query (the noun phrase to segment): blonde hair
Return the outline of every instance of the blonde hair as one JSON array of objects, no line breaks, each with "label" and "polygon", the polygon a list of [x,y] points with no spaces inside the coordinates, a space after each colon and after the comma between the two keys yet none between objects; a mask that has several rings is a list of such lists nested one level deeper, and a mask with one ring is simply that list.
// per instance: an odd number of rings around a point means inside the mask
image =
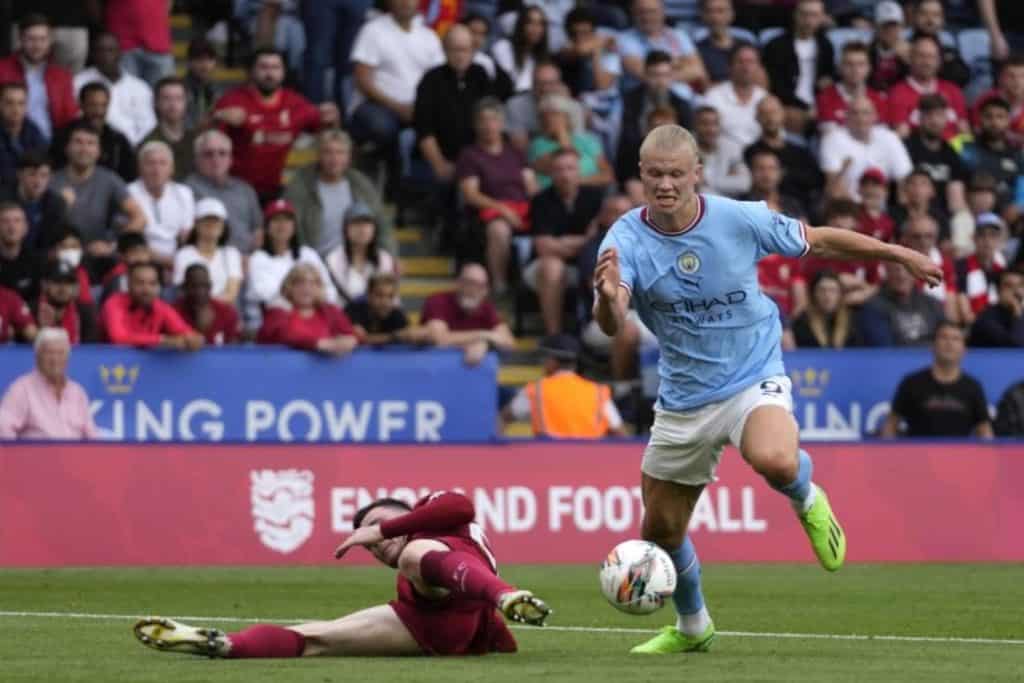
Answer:
[{"label": "blonde hair", "polygon": [[347,149],[352,150],[352,140],[350,136],[346,131],[336,128],[331,128],[323,131],[317,136],[317,148],[322,149],[324,145],[331,142],[335,142],[339,143]]},{"label": "blonde hair", "polygon": [[292,267],[282,282],[280,290],[280,296],[291,305],[292,301],[290,295],[296,280],[305,275],[311,276],[316,283],[317,292],[315,298],[315,304],[321,304],[326,300],[325,289],[325,285],[319,271],[311,264],[307,262],[299,262]]},{"label": "blonde hair", "polygon": [[158,140],[151,140],[143,145],[139,150],[137,155],[140,163],[149,155],[156,152],[164,154],[171,162],[173,167],[174,157],[171,147],[165,142]]},{"label": "blonde hair", "polygon": [[657,126],[646,136],[638,151],[641,159],[647,154],[659,152],[666,153],[672,153],[685,149],[691,152],[695,160],[700,160],[697,143],[694,137],[686,128],[674,124]]}]

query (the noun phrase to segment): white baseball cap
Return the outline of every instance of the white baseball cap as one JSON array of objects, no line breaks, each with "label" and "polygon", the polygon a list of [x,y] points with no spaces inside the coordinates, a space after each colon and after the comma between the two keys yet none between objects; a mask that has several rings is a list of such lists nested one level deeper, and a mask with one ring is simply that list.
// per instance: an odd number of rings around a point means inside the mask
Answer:
[{"label": "white baseball cap", "polygon": [[898,3],[891,0],[886,0],[876,5],[875,16],[875,23],[878,27],[888,23],[897,23],[902,24],[905,22],[903,9]]},{"label": "white baseball cap", "polygon": [[208,197],[199,200],[196,204],[195,213],[196,220],[208,217],[216,217],[222,220],[227,220],[228,215],[224,203],[219,199],[212,197]]}]

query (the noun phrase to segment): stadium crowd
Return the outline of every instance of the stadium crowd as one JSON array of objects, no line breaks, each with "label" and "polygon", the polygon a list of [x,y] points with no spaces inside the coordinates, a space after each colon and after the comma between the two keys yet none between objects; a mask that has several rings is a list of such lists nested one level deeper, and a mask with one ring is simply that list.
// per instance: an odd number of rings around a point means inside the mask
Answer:
[{"label": "stadium crowd", "polygon": [[[929,255],[946,273],[943,285],[922,288],[899,266],[770,256],[759,264],[760,282],[783,314],[785,348],[929,346],[946,323],[963,330],[971,347],[1024,347],[1024,4],[1013,0],[878,2],[859,0],[634,0],[627,2],[440,0],[249,0],[175,3],[193,17],[183,76],[175,75],[167,0],[66,2],[3,2],[13,26],[9,55],[0,59],[0,342],[32,342],[41,328],[64,328],[71,344],[98,342],[185,350],[255,341],[343,356],[361,345],[411,344],[463,347],[468,363],[516,342],[500,312],[538,307],[545,335],[573,334],[585,350],[608,359],[613,380],[635,378],[637,350],[651,336],[635,316],[615,340],[604,336],[589,317],[597,246],[617,216],[643,201],[637,166],[638,143],[657,125],[676,122],[693,130],[704,160],[702,191],[759,201],[810,224],[827,224],[902,243]],[[428,297],[414,326],[399,299],[400,264],[390,204],[427,226],[459,265],[455,291]],[[225,91],[215,77],[224,54],[248,64],[247,82]],[[286,159],[296,142],[315,147],[314,164],[285,174]]]}]

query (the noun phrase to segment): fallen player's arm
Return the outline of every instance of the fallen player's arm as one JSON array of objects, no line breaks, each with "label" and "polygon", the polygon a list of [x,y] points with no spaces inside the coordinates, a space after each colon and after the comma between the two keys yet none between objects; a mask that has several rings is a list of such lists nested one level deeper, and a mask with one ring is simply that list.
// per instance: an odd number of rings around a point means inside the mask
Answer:
[{"label": "fallen player's arm", "polygon": [[416,533],[438,533],[471,523],[475,516],[475,510],[472,502],[465,496],[452,492],[442,492],[423,505],[405,514],[380,523],[381,533],[384,538],[391,538]]},{"label": "fallen player's arm", "polygon": [[929,257],[900,245],[889,244],[850,230],[828,227],[816,227],[807,229],[807,239],[811,254],[819,258],[857,260],[865,259],[891,261],[904,265],[914,277],[931,285],[939,284],[942,280],[942,272],[941,267],[933,263]]}]

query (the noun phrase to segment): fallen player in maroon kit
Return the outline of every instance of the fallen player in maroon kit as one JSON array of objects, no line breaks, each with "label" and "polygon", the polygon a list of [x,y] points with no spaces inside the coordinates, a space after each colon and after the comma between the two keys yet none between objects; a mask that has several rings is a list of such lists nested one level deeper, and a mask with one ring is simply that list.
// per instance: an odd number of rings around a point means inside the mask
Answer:
[{"label": "fallen player in maroon kit", "polygon": [[441,491],[421,499],[411,510],[405,502],[383,498],[359,510],[354,519],[355,530],[335,551],[338,559],[354,546],[364,546],[381,562],[398,570],[397,599],[335,620],[289,626],[257,625],[229,635],[217,629],[192,627],[166,618],[153,617],[139,621],[133,630],[138,641],[157,650],[227,658],[279,658],[309,656],[380,656],[485,654],[491,652],[516,652],[517,644],[498,611],[511,621],[542,626],[551,609],[529,592],[512,587],[497,576],[497,564],[480,526],[474,522],[475,512],[472,502],[461,494]]}]

